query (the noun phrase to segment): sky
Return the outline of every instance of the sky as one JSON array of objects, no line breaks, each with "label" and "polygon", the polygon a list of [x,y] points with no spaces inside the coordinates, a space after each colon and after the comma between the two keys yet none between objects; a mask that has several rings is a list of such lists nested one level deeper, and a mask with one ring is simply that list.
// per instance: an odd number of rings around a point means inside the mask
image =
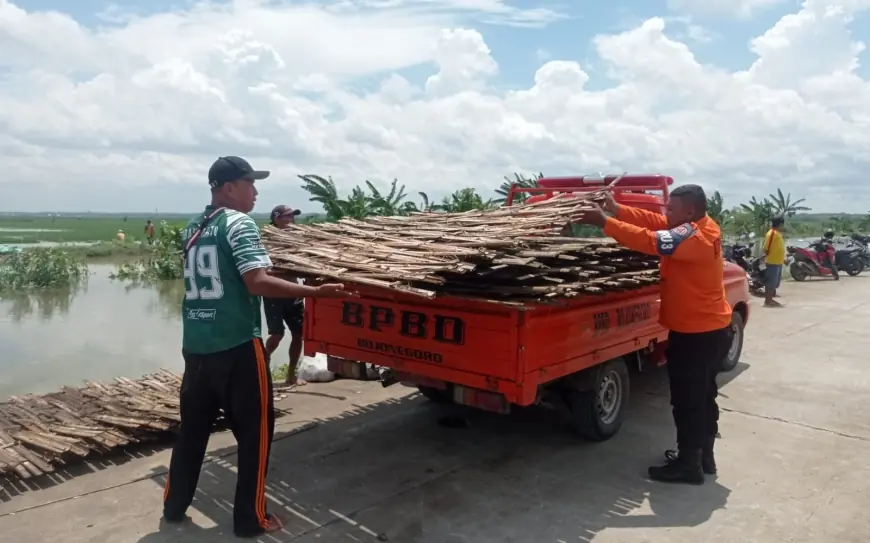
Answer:
[{"label": "sky", "polygon": [[273,175],[259,184],[258,213],[281,203],[313,212],[320,210],[301,189],[298,174],[330,175],[343,193],[367,180],[384,189],[396,178],[414,201],[421,190],[435,200],[466,186],[487,195],[512,174],[578,175],[604,173],[660,173],[722,193],[728,206],[780,190],[806,199],[814,211],[867,213],[870,205],[870,69],[862,37],[870,40],[870,0],[446,0],[240,0],[218,1],[158,0],[0,0],[0,211],[195,212],[208,202],[207,169],[219,155],[239,155]]}]

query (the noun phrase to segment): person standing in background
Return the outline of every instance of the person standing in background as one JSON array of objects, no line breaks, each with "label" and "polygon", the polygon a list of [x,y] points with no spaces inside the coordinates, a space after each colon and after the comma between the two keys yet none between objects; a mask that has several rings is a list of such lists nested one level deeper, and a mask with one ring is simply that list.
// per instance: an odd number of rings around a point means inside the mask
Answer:
[{"label": "person standing in background", "polygon": [[148,244],[151,245],[153,244],[155,236],[155,226],[150,219],[145,222],[146,224],[144,229],[144,233]]},{"label": "person standing in background", "polygon": [[781,282],[782,272],[785,260],[786,253],[784,240],[781,231],[784,225],[784,217],[773,217],[770,229],[766,235],[763,245],[763,250],[765,257],[765,265],[766,265],[764,281],[765,285],[765,307],[782,307],[782,305],[774,299]]},{"label": "person standing in background", "polygon": [[[302,298],[264,298],[263,302],[268,335],[265,345],[267,355],[271,360],[271,355],[277,350],[284,336],[285,330],[285,324],[291,335],[287,373],[284,384],[288,385],[295,384],[299,386],[307,384],[304,380],[297,377],[297,370],[303,347],[302,338],[304,311],[304,306]],[[270,214],[270,224],[281,229],[295,223],[296,217],[300,214],[300,210],[283,205],[277,205]]]}]

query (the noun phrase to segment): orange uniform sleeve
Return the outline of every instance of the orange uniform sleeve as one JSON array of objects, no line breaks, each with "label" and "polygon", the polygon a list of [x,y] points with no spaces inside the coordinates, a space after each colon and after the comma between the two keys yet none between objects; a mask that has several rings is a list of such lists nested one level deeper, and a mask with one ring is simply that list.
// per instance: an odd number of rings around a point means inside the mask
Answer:
[{"label": "orange uniform sleeve", "polygon": [[665,216],[659,213],[652,212],[642,209],[624,205],[620,205],[616,218],[620,221],[636,226],[653,230],[667,229],[667,220]]},{"label": "orange uniform sleeve", "polygon": [[604,233],[629,249],[650,255],[671,257],[675,260],[694,261],[710,258],[711,252],[708,243],[700,236],[696,235],[696,228],[690,222],[670,229],[654,230],[637,226],[609,217],[605,224]]},{"label": "orange uniform sleeve", "polygon": [[767,234],[764,241],[762,249],[764,254],[766,254],[769,252],[771,243],[774,235],[774,231],[770,230]]}]

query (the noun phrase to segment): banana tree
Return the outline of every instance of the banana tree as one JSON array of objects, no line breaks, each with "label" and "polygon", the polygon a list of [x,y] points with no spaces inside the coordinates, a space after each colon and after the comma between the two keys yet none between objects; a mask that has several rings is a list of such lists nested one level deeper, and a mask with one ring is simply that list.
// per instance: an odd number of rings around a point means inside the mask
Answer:
[{"label": "banana tree", "polygon": [[310,200],[321,204],[325,211],[327,221],[336,221],[345,216],[345,209],[334,182],[331,177],[327,178],[312,174],[307,174],[298,176],[303,182],[302,188],[311,195]]},{"label": "banana tree", "polygon": [[366,183],[371,193],[371,207],[379,215],[393,216],[398,215],[403,215],[408,213],[408,202],[404,201],[406,197],[405,189],[405,185],[398,186],[398,181],[395,179],[391,182],[389,194],[383,195],[368,179]]},{"label": "banana tree", "polygon": [[360,187],[356,185],[347,199],[341,200],[339,202],[344,212],[344,216],[356,219],[363,219],[370,216],[379,214],[375,205],[373,198],[369,195]]},{"label": "banana tree", "polygon": [[402,206],[402,214],[408,214],[416,212],[427,212],[432,211],[437,207],[430,203],[430,200],[428,196],[425,192],[418,192],[418,194],[421,198],[421,202],[419,206],[413,202],[404,202]]},{"label": "banana tree", "polygon": [[766,232],[770,225],[772,218],[778,214],[774,203],[766,198],[760,201],[753,197],[748,203],[741,204],[741,208],[745,214],[742,218],[744,222],[744,227],[747,233],[754,233],[757,235],[762,235]]},{"label": "banana tree", "polygon": [[[495,192],[500,196],[492,201],[497,204],[505,204],[513,184],[520,188],[534,188],[538,187],[538,180],[543,178],[543,174],[539,173],[529,178],[514,172],[514,179],[504,176],[505,180]],[[520,192],[514,195],[514,203],[523,203],[529,198],[530,193]]]},{"label": "banana tree", "polygon": [[374,199],[358,186],[354,188],[348,198],[341,198],[333,180],[312,174],[298,176],[303,182],[302,188],[311,194],[310,200],[320,203],[326,212],[326,220],[332,222],[337,221],[345,217],[361,219],[378,213],[374,203]]},{"label": "banana tree", "polygon": [[482,210],[491,209],[498,206],[491,199],[484,201],[480,195],[476,193],[475,188],[464,188],[454,192],[450,197],[445,197],[442,201],[442,203],[432,207],[435,209],[448,212],[462,212],[474,210]]},{"label": "banana tree", "polygon": [[764,200],[770,202],[775,215],[779,215],[785,217],[792,217],[799,212],[804,211],[810,211],[811,208],[800,204],[806,201],[802,198],[792,201],[790,193],[785,194],[778,188],[775,194],[770,194],[768,199]]},{"label": "banana tree", "polygon": [[725,225],[731,218],[731,212],[724,207],[724,200],[719,191],[715,191],[712,196],[707,199],[707,214],[721,227]]}]

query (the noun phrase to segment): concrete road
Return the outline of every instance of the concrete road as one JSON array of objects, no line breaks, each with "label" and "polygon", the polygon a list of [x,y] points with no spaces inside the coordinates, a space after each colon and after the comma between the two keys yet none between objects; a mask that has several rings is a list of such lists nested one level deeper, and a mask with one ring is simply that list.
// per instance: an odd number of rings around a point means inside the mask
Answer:
[{"label": "concrete road", "polygon": [[[741,366],[723,378],[721,432],[717,453],[721,475],[700,487],[668,486],[647,481],[645,471],[674,441],[663,371],[652,372],[635,380],[629,418],[619,435],[604,444],[579,441],[548,412],[533,409],[505,417],[458,408],[433,406],[405,387],[380,388],[377,384],[344,382],[306,387],[281,404],[291,413],[280,420],[270,468],[269,508],[285,519],[286,531],[259,539],[264,542],[357,542],[436,543],[697,542],[867,542],[870,532],[870,382],[867,355],[870,345],[870,277],[846,278],[839,282],[786,283],[783,290],[784,309],[763,309],[755,302]],[[168,451],[139,451],[125,459],[57,476],[69,478],[61,485],[47,480],[28,487],[6,485],[0,506],[0,541],[16,542],[39,541],[137,543],[232,541],[230,506],[236,477],[231,435],[215,435],[189,526],[166,528],[158,523]],[[446,414],[464,417],[467,428],[448,428],[437,423]]]}]

